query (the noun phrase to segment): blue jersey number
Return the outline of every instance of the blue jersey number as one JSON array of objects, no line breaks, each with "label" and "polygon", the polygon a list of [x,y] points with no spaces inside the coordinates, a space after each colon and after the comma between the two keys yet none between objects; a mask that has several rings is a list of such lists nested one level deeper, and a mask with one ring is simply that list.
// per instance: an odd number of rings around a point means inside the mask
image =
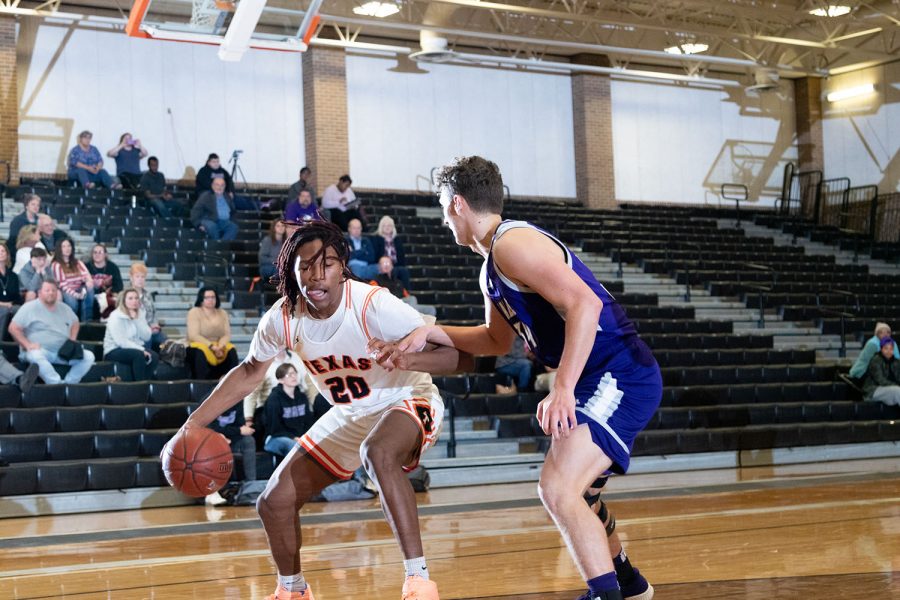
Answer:
[{"label": "blue jersey number", "polygon": [[506,300],[501,297],[495,304],[495,305],[520,338],[521,337],[533,351],[537,346],[534,336],[528,325],[519,319],[516,313]]}]

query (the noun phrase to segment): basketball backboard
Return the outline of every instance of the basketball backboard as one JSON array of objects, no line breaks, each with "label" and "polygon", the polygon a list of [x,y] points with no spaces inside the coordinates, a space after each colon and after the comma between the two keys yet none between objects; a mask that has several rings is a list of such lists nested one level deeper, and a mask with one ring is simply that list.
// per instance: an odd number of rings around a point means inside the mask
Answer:
[{"label": "basketball backboard", "polygon": [[219,56],[224,60],[239,60],[246,48],[301,52],[305,50],[318,25],[317,11],[322,1],[300,2],[294,0],[149,0],[134,0],[125,32],[130,36],[163,40],[216,45],[220,47]]}]

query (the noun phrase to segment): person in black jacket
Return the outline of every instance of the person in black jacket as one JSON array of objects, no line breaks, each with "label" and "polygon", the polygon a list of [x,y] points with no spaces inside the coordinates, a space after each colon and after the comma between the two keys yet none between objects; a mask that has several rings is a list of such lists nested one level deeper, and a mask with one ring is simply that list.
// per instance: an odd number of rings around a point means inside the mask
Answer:
[{"label": "person in black jacket", "polygon": [[234,195],[234,185],[231,176],[228,171],[221,167],[219,156],[212,152],[208,157],[206,164],[197,173],[195,181],[196,187],[196,193],[198,197],[204,192],[212,190],[212,182],[214,178],[220,177],[224,179],[226,184],[226,190],[230,195]]},{"label": "person in black jacket", "polygon": [[17,250],[15,246],[20,230],[26,225],[38,225],[38,217],[41,207],[41,198],[37,194],[27,193],[22,196],[22,201],[24,208],[23,212],[15,216],[10,223],[9,234],[7,240],[7,246],[11,256],[15,256]]},{"label": "person in black jacket", "polygon": [[240,453],[243,459],[244,481],[251,481],[256,480],[256,447],[253,436],[255,430],[246,424],[243,412],[243,405],[239,403],[220,415],[210,424],[210,428],[220,433],[226,437],[231,445],[232,452],[236,454]]},{"label": "person in black jacket", "polygon": [[864,386],[865,399],[869,401],[879,401],[888,405],[900,405],[900,359],[894,358],[894,349],[895,343],[892,337],[886,337],[880,340],[880,352],[872,358],[868,368]]},{"label": "person in black jacket", "polygon": [[376,260],[386,255],[392,260],[394,276],[400,279],[407,290],[411,289],[409,271],[406,265],[406,258],[403,240],[398,234],[394,220],[388,216],[383,216],[379,222],[376,234],[371,238]]},{"label": "person in black jacket", "polygon": [[227,181],[217,176],[212,183],[212,190],[201,193],[190,214],[190,218],[194,226],[204,233],[211,239],[235,240],[238,232],[238,226],[232,219],[235,209],[235,205],[231,194],[226,191]]},{"label": "person in black jacket", "polygon": [[306,395],[298,389],[299,375],[295,367],[289,363],[284,363],[276,369],[275,376],[279,384],[271,391],[264,408],[264,421],[267,435],[264,446],[264,450],[280,456],[286,456],[315,421],[313,414],[308,405]]}]

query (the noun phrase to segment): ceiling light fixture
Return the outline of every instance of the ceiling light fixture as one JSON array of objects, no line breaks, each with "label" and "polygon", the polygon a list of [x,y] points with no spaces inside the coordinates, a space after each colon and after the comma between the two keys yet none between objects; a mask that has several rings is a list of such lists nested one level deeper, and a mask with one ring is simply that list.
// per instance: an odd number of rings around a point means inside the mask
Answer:
[{"label": "ceiling light fixture", "polygon": [[829,102],[836,102],[876,92],[875,91],[875,86],[871,83],[827,93],[826,97]]},{"label": "ceiling light fixture", "polygon": [[683,54],[687,55],[705,52],[709,48],[708,44],[700,43],[685,43],[679,45],[668,47],[663,50],[667,53],[678,55]]},{"label": "ceiling light fixture", "polygon": [[810,14],[820,17],[839,17],[848,14],[851,10],[850,6],[842,5],[829,5],[827,8],[821,7],[809,11]]},{"label": "ceiling light fixture", "polygon": [[397,13],[401,10],[395,2],[382,2],[374,0],[353,8],[353,13],[363,16],[371,16],[379,18],[387,17]]}]

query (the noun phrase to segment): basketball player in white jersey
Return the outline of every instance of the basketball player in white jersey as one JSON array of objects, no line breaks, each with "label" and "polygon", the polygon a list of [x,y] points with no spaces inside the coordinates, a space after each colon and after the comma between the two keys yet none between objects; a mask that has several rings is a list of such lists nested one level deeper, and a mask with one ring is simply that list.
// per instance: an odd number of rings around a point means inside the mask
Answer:
[{"label": "basketball player in white jersey", "polygon": [[[272,359],[285,347],[293,348],[303,360],[317,387],[333,407],[308,431],[276,470],[257,504],[278,573],[277,589],[267,600],[313,600],[313,595],[301,571],[299,508],[329,484],[349,478],[362,463],[378,487],[383,510],[403,553],[406,576],[402,593],[403,600],[439,600],[436,584],[430,581],[422,547],[414,493],[403,470],[415,468],[422,453],[437,441],[445,408],[429,375],[411,371],[386,371],[367,354],[366,345],[371,338],[398,340],[425,323],[421,315],[385,290],[354,280],[347,266],[349,248],[342,231],[331,223],[314,221],[300,227],[285,244],[278,259],[279,292],[283,295],[261,319],[246,359],[223,378],[213,392],[191,416],[183,427],[205,426],[252,391],[263,378]],[[451,348],[437,347],[414,358],[417,371],[439,372],[451,364],[470,369],[471,357]]]}]

